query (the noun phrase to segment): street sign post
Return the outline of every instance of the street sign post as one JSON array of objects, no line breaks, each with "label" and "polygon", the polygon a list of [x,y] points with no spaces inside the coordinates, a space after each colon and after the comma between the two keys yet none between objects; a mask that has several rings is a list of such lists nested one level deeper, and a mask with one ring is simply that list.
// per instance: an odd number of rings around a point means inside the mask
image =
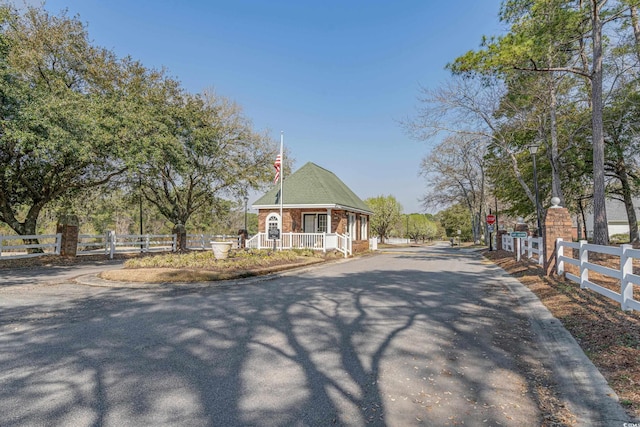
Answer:
[{"label": "street sign post", "polygon": [[493,250],[492,245],[492,234],[494,231],[494,227],[493,227],[496,221],[496,216],[492,214],[488,214],[486,217],[486,222],[488,226],[489,240],[489,251]]}]

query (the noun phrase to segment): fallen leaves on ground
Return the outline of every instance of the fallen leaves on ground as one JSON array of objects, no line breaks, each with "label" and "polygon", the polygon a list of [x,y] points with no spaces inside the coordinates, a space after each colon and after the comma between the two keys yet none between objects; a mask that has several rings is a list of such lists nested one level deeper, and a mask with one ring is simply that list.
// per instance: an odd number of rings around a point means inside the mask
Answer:
[{"label": "fallen leaves on ground", "polygon": [[[621,310],[620,304],[593,291],[580,288],[578,284],[557,276],[546,277],[542,267],[524,260],[517,263],[513,254],[505,251],[485,251],[484,255],[517,279],[537,295],[540,300],[574,337],[586,354],[607,380],[612,389],[617,393],[621,403],[630,415],[636,417],[640,416],[640,315],[636,312],[625,312]],[[590,278],[600,285],[619,292],[619,282],[594,273]],[[617,260],[601,256],[596,263],[615,268]]]}]

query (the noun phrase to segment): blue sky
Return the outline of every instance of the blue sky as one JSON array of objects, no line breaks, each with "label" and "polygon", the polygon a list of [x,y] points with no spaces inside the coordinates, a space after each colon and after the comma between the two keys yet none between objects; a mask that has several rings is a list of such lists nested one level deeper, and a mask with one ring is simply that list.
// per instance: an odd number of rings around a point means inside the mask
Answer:
[{"label": "blue sky", "polygon": [[295,170],[309,160],[332,171],[363,199],[380,195],[394,195],[403,206],[406,213],[423,211],[418,200],[424,192],[424,183],[418,175],[419,162],[428,153],[429,145],[409,139],[398,122],[415,112],[420,87],[435,88],[449,78],[445,65],[468,50],[477,48],[483,35],[496,35],[502,30],[498,20],[499,0],[323,0],[227,0],[223,1],[167,0],[48,0],[44,7],[55,14],[65,8],[88,25],[89,36],[96,44],[112,50],[120,57],[129,55],[149,67],[164,67],[190,91],[196,93],[208,88],[239,103],[257,130],[269,130],[275,142],[280,140],[280,131],[284,131],[285,144],[295,159]]}]

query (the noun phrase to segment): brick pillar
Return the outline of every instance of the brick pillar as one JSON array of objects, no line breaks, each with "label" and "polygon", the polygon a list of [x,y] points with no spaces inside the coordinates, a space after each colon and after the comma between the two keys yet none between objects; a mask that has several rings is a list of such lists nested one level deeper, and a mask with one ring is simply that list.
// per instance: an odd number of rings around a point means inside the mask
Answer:
[{"label": "brick pillar", "polygon": [[544,225],[544,241],[543,245],[544,251],[544,266],[546,275],[550,275],[555,274],[556,264],[556,242],[557,238],[561,238],[566,241],[572,242],[572,223],[570,214],[568,209],[555,205],[547,210]]},{"label": "brick pillar", "polygon": [[502,236],[508,233],[507,232],[507,231],[503,229],[502,230],[498,230],[496,233],[496,250],[503,250],[502,243]]},{"label": "brick pillar", "polygon": [[60,218],[56,226],[56,233],[61,233],[61,241],[60,254],[61,256],[74,257],[77,255],[77,247],[79,236],[78,218],[74,215],[62,215]]}]

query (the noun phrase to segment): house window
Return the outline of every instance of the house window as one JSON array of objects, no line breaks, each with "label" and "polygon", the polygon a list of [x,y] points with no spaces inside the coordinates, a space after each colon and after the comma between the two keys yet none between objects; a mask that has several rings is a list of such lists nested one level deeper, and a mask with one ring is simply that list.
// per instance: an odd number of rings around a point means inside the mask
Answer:
[{"label": "house window", "polygon": [[366,240],[368,239],[367,228],[367,223],[368,217],[366,216],[361,215],[360,218],[360,232],[361,240]]},{"label": "house window", "polygon": [[347,229],[350,236],[352,240],[356,240],[357,236],[356,235],[356,215],[352,213],[349,213],[347,219]]},{"label": "house window", "polygon": [[323,233],[327,232],[327,214],[303,214],[303,233]]},{"label": "house window", "polygon": [[267,219],[267,232],[268,234],[270,230],[273,230],[280,229],[280,219],[279,215],[275,214],[270,214]]},{"label": "house window", "polygon": [[327,214],[318,214],[317,217],[317,224],[318,222],[317,231],[319,233],[326,233],[327,231]]}]

